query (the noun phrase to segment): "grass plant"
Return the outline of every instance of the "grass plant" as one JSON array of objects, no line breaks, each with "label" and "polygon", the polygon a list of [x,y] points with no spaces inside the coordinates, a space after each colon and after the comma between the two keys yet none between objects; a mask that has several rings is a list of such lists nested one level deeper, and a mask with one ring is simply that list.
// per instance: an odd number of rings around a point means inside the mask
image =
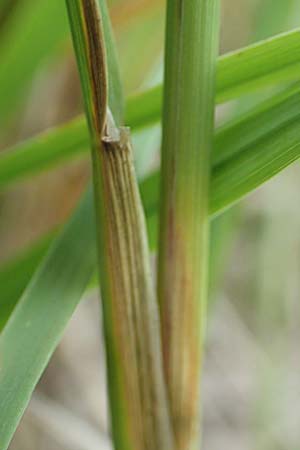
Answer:
[{"label": "grass plant", "polygon": [[[256,43],[218,58],[220,0],[168,0],[165,41],[165,74],[163,84],[131,95],[125,101],[113,33],[105,0],[66,0],[63,9],[59,1],[17,2],[0,27],[0,56],[4,67],[0,71],[0,135],[6,136],[9,124],[26,97],[26,90],[42,63],[58,56],[67,35],[71,36],[80,78],[85,115],[3,150],[0,155],[0,187],[4,191],[25,179],[76,157],[86,158],[91,148],[92,182],[68,220],[0,269],[0,450],[7,449],[34,390],[93,274],[98,272],[103,314],[103,329],[106,351],[108,388],[113,444],[117,450],[193,450],[201,447],[201,384],[209,274],[210,222],[300,157],[300,82],[299,69],[300,33],[298,29]],[[130,135],[162,120],[161,168],[150,169],[141,180],[136,177]],[[267,97],[221,127],[214,126],[214,105],[243,98],[246,94],[263,92],[270,87],[276,88]],[[150,249],[158,251],[156,288],[150,262]],[[57,17],[56,27],[51,26]]]}]

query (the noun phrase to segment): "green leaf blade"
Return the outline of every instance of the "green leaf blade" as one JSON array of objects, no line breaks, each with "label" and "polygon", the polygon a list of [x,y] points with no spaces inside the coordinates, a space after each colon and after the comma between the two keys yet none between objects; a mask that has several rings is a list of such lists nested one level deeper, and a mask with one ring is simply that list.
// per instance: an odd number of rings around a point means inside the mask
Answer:
[{"label": "green leaf blade", "polygon": [[80,299],[89,280],[96,263],[96,258],[94,242],[94,220],[91,216],[93,211],[91,191],[89,193],[61,234],[55,241],[41,266],[11,316],[0,337],[0,352],[1,356],[0,369],[0,450],[6,450],[19,421],[29,401],[31,394],[48,362],[62,335],[65,327]]},{"label": "green leaf blade", "polygon": [[42,258],[46,253],[52,239],[52,233],[50,236],[46,236],[36,242],[15,258],[0,267],[0,284],[1,288],[0,303],[0,333],[11,315],[24,290],[28,284]]},{"label": "green leaf blade", "polygon": [[265,40],[229,54],[221,57],[219,61],[217,81],[217,92],[218,102],[224,102],[230,100],[243,94],[256,91],[268,86],[297,79],[299,72],[300,64],[297,56],[300,51],[300,30],[298,29]]},{"label": "green leaf blade", "polygon": [[299,125],[299,118],[255,143],[253,147],[247,148],[237,155],[216,167],[213,171],[212,183],[211,208],[212,215],[218,213],[232,205],[250,193],[277,174],[282,170],[297,160],[300,156]]},{"label": "green leaf blade", "polygon": [[42,170],[46,170],[77,156],[86,155],[89,144],[89,137],[86,122],[82,116],[60,127],[54,128],[40,134],[9,149],[0,153],[0,188],[3,188],[12,183],[20,181],[27,177],[38,173]]}]

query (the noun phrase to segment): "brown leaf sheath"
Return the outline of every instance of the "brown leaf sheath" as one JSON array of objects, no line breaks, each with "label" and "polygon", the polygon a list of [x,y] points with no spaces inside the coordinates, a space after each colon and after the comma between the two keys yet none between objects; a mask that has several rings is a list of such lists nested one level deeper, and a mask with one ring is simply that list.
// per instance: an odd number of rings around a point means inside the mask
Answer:
[{"label": "brown leaf sheath", "polygon": [[[98,224],[97,231],[99,244],[100,272],[105,338],[107,350],[108,375],[114,443],[117,450],[174,450],[163,373],[158,306],[150,268],[150,255],[144,214],[133,163],[129,129],[116,127],[112,116],[107,107],[108,91],[105,49],[101,20],[96,0],[80,0],[80,15],[79,22],[84,38],[75,35],[77,57],[80,63],[83,88],[92,105],[86,99],[86,108],[93,145],[92,151],[96,209]],[[88,73],[82,65],[88,65]],[[78,12],[74,19],[78,22]],[[71,9],[71,0],[67,0]]]},{"label": "brown leaf sheath", "polygon": [[103,148],[100,154],[102,170],[102,181],[103,197],[107,199],[104,213],[105,219],[103,240],[106,283],[106,297],[111,299],[111,315],[115,333],[115,342],[124,385],[125,399],[131,424],[131,431],[135,444],[133,448],[143,450],[172,449],[172,442],[163,376],[160,337],[158,309],[151,275],[150,262],[145,220],[133,166],[132,153],[128,129],[124,128],[111,130],[109,126],[109,135],[103,137]]}]

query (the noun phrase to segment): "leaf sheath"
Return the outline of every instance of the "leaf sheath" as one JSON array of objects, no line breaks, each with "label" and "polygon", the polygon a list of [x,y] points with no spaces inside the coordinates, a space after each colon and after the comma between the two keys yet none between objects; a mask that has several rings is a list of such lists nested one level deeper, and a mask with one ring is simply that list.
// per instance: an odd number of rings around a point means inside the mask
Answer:
[{"label": "leaf sheath", "polygon": [[[118,383],[111,384],[111,395],[113,411],[113,420],[118,422],[115,428],[122,430],[120,405],[121,401],[129,435],[117,435],[116,448],[124,448],[124,444],[128,439],[132,449],[172,449],[170,426],[167,411],[166,394],[163,382],[162,361],[160,346],[158,310],[150,267],[150,259],[144,214],[134,172],[131,150],[127,129],[120,129],[118,139],[104,138],[100,159],[102,168],[102,199],[106,198],[105,207],[99,207],[102,226],[101,253],[101,277],[106,336],[108,351],[109,376],[117,375]],[[118,368],[113,368],[116,363]]]},{"label": "leaf sheath", "polygon": [[100,282],[102,298],[105,338],[107,354],[108,379],[114,444],[116,449],[133,450],[154,450],[160,448],[172,450],[173,446],[163,376],[158,309],[150,268],[150,258],[145,220],[132,160],[132,154],[128,130],[115,125],[114,118],[107,107],[108,87],[106,65],[106,51],[103,37],[102,22],[97,5],[96,0],[67,0],[73,37],[82,84],[92,144],[93,174],[97,223],[97,231],[100,266]]}]

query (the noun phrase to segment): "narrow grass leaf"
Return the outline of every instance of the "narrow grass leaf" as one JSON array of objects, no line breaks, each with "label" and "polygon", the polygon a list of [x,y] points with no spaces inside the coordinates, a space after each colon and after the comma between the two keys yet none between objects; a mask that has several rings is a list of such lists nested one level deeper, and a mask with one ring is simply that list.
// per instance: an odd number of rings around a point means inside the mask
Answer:
[{"label": "narrow grass leaf", "polygon": [[217,93],[219,102],[224,102],[230,100],[234,97],[238,97],[243,94],[257,91],[265,87],[298,79],[300,64],[297,57],[300,50],[300,28],[290,32],[281,34],[252,45],[244,49],[232,52],[220,58],[219,65],[219,76],[217,79]]},{"label": "narrow grass leaf", "polygon": [[1,288],[0,301],[0,333],[8,320],[14,308],[32,277],[37,267],[48,249],[53,238],[52,233],[49,237],[48,235],[36,242],[12,260],[8,262],[0,267],[0,284]]},{"label": "narrow grass leaf", "polygon": [[23,142],[10,149],[0,152],[0,188],[3,188],[7,185],[31,175],[35,174],[44,169],[48,169],[58,164],[80,155],[86,155],[89,147],[89,140],[88,131],[85,119],[81,118],[67,123],[66,125],[49,130]]},{"label": "narrow grass leaf", "polygon": [[265,137],[270,135],[274,132],[290,122],[300,119],[300,112],[299,108],[300,96],[300,84],[298,83],[293,86],[281,92],[274,94],[271,98],[260,103],[248,112],[228,122],[216,131],[214,143],[214,150],[212,156],[213,165],[215,166],[231,158],[236,154],[241,153],[243,149],[250,145],[254,147],[256,142]]},{"label": "narrow grass leaf", "polygon": [[54,242],[50,250],[12,314],[0,337],[0,450],[6,450],[21,417],[30,399],[31,394],[57,345],[70,318],[85,289],[96,263],[94,228],[94,220],[91,216],[93,209],[91,192],[89,192],[61,234]]},{"label": "narrow grass leaf", "polygon": [[227,208],[248,194],[299,158],[300,154],[299,127],[299,119],[280,128],[265,138],[261,139],[251,146],[228,160],[215,167],[213,173],[211,195],[211,210],[213,214],[218,213]]}]

